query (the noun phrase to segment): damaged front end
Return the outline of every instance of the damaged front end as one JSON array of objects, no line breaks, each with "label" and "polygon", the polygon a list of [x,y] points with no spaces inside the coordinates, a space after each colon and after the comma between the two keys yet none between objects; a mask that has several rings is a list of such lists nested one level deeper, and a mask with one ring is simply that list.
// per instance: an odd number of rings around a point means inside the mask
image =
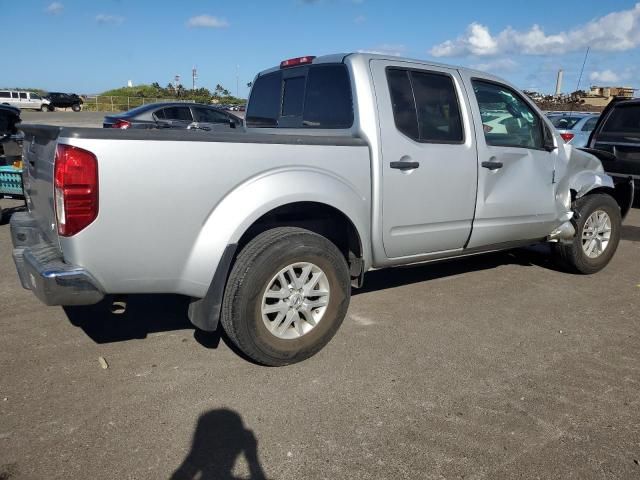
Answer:
[{"label": "damaged front end", "polygon": [[546,240],[550,242],[571,242],[576,234],[576,230],[574,204],[576,200],[590,193],[605,193],[612,196],[620,207],[623,220],[631,208],[634,198],[634,184],[632,179],[614,178],[605,173],[601,161],[603,157],[611,153],[588,149],[578,149],[568,145],[564,145],[567,161],[564,165],[557,165],[555,179],[557,183],[556,194],[556,203],[558,208],[560,225],[550,233]]}]

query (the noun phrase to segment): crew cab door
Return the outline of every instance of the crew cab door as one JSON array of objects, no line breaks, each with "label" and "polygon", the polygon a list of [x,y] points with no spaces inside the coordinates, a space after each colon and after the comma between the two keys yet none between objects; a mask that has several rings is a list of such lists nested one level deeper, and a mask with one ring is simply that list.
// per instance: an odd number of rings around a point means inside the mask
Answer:
[{"label": "crew cab door", "polygon": [[477,200],[472,234],[467,246],[471,248],[522,240],[544,239],[557,225],[557,208],[555,202],[554,169],[556,161],[557,150],[545,151],[545,124],[540,115],[522,96],[509,86],[487,80],[469,78],[470,94],[473,98],[472,107],[477,131],[479,172]]},{"label": "crew cab door", "polygon": [[469,238],[474,213],[477,181],[477,156],[467,99],[457,70],[399,61],[372,60],[371,67],[380,120],[383,242],[385,253],[390,258],[403,257],[448,250],[461,249]]}]

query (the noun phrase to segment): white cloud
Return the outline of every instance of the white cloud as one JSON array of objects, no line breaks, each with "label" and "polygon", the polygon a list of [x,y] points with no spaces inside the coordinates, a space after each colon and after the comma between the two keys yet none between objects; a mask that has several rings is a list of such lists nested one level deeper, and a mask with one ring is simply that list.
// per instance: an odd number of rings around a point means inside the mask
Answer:
[{"label": "white cloud", "polygon": [[491,34],[488,26],[477,23],[470,24],[465,33],[453,40],[448,40],[431,48],[430,55],[438,57],[476,55],[477,56],[486,56],[509,53],[533,55],[558,54],[585,50],[588,46],[597,51],[625,51],[640,46],[640,3],[636,3],[634,7],[602,16],[571,30],[548,35],[540,25],[533,25],[529,30],[519,31],[509,27],[495,35]]},{"label": "white cloud", "polygon": [[190,28],[225,28],[229,26],[228,22],[224,19],[209,15],[204,14],[192,17],[187,21],[187,26]]},{"label": "white cloud", "polygon": [[104,25],[109,24],[114,25],[118,25],[124,22],[124,17],[118,16],[116,15],[100,14],[95,17],[96,22]]},{"label": "white cloud", "polygon": [[62,3],[58,2],[51,2],[45,10],[46,13],[54,15],[57,15],[63,12],[64,6]]},{"label": "white cloud", "polygon": [[396,44],[383,44],[370,49],[362,49],[357,52],[364,53],[377,54],[395,56],[403,56],[407,49],[406,45]]},{"label": "white cloud", "polygon": [[488,72],[512,72],[516,70],[519,66],[519,64],[513,60],[509,58],[499,58],[494,60],[490,60],[486,62],[471,65],[471,68]]},{"label": "white cloud", "polygon": [[592,82],[603,83],[613,83],[618,82],[621,80],[620,76],[611,70],[607,69],[602,71],[595,71],[591,73],[589,78]]},{"label": "white cloud", "polygon": [[366,17],[363,15],[359,15],[354,18],[354,23],[358,24],[362,24],[366,22]]}]

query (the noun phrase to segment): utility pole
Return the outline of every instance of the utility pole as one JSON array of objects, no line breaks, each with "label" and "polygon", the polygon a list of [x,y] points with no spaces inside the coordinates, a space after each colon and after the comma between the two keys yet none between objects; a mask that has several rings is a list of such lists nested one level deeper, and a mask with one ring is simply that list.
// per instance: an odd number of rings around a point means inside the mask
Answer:
[{"label": "utility pole", "polygon": [[197,69],[195,65],[192,70],[192,90],[195,90],[196,88],[196,80],[198,76],[197,73]]},{"label": "utility pole", "polygon": [[239,65],[237,65],[236,72],[236,98],[239,98]]}]

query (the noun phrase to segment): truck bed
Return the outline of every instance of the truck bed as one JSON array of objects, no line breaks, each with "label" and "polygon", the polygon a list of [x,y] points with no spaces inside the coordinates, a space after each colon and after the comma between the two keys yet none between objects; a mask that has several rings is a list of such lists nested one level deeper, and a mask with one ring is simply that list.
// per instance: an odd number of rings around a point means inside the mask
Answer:
[{"label": "truck bed", "polygon": [[[95,273],[95,278],[105,293],[178,293],[200,298],[205,294],[227,243],[239,240],[242,230],[283,200],[304,192],[306,198],[331,205],[334,187],[349,190],[354,201],[342,207],[356,211],[359,217],[370,218],[370,164],[369,149],[365,140],[348,136],[268,134],[243,132],[219,133],[174,130],[168,131],[73,128],[25,125],[26,185],[30,206],[48,241],[60,248],[64,261]],[[91,151],[98,158],[99,186],[99,214],[91,225],[72,237],[60,237],[55,232],[55,214],[53,204],[53,156],[58,142]]]}]

